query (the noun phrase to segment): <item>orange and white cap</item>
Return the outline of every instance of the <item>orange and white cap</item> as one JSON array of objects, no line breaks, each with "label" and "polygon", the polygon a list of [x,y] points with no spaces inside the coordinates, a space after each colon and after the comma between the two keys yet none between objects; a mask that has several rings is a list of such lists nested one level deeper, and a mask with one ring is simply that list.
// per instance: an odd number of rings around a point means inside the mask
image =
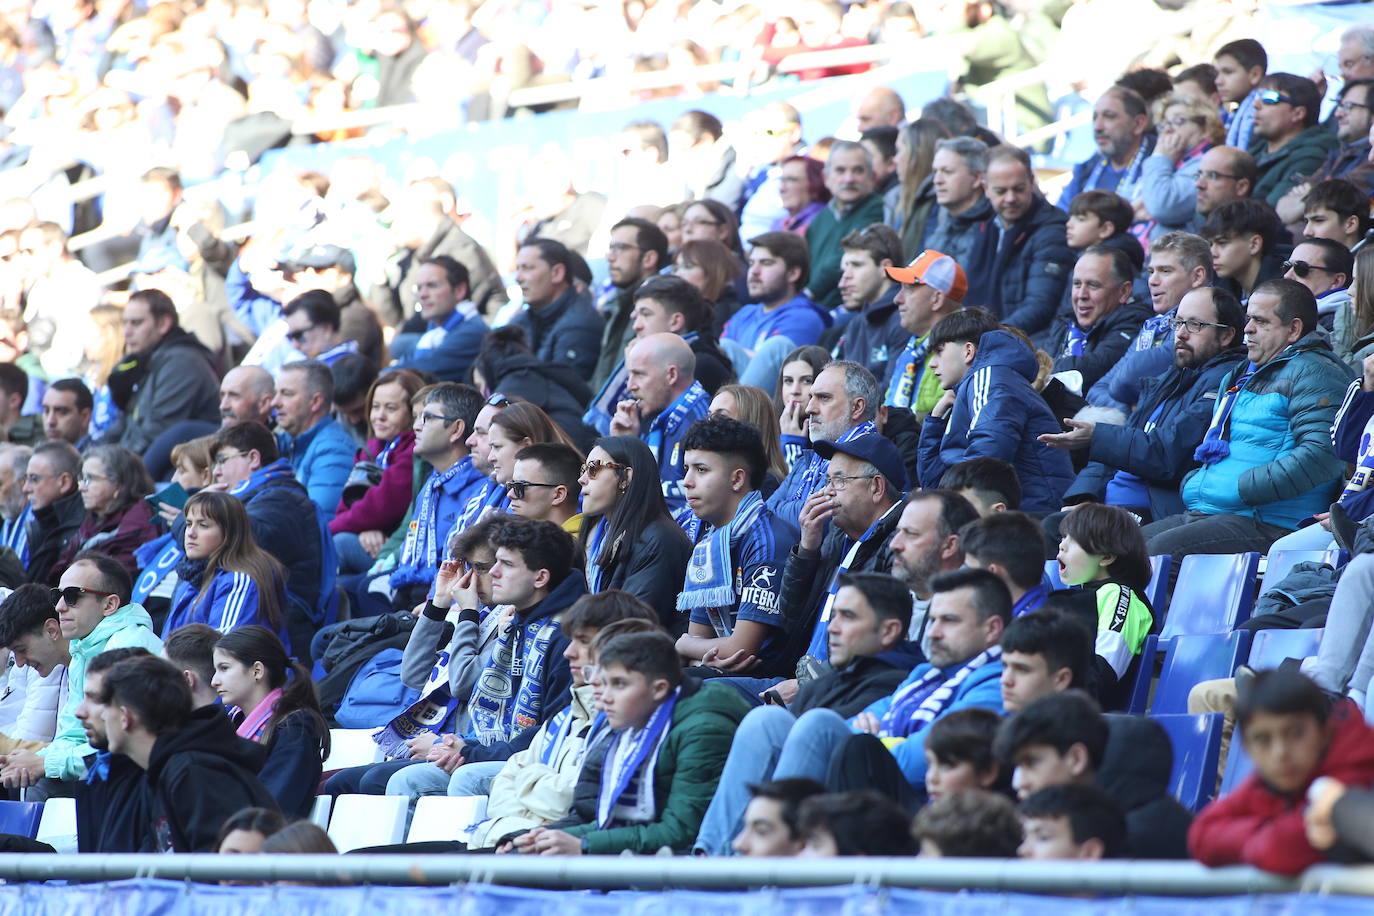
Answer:
[{"label": "orange and white cap", "polygon": [[923,251],[905,268],[886,267],[885,271],[890,278],[902,284],[930,285],[955,302],[961,302],[968,291],[968,281],[963,270],[952,257],[940,252],[928,249]]}]

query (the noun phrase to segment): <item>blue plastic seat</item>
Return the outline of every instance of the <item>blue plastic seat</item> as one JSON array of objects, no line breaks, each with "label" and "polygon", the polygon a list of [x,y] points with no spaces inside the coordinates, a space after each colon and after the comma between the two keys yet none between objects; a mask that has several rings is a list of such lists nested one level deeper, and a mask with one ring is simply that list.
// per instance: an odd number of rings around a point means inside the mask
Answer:
[{"label": "blue plastic seat", "polygon": [[1265,572],[1259,590],[1260,595],[1280,582],[1289,574],[1294,566],[1301,562],[1310,562],[1325,563],[1338,570],[1348,559],[1348,554],[1342,550],[1334,547],[1326,550],[1279,550],[1268,555]]},{"label": "blue plastic seat", "polygon": [[1162,555],[1150,556],[1152,575],[1146,592],[1146,596],[1154,613],[1155,621],[1162,621],[1166,615],[1168,603],[1168,586],[1169,576],[1172,566],[1172,555]]},{"label": "blue plastic seat", "polygon": [[[1159,682],[1150,710],[1152,715],[1187,714],[1187,697],[1192,688],[1203,681],[1231,676],[1247,656],[1252,634],[1247,631],[1238,631],[1226,634],[1177,636],[1168,648]],[[1142,667],[1149,661],[1142,653]]]},{"label": "blue plastic seat", "polygon": [[1220,786],[1219,797],[1226,796],[1236,789],[1254,770],[1253,762],[1245,751],[1238,726],[1234,732]]},{"label": "blue plastic seat", "polygon": [[1195,812],[1212,799],[1217,780],[1224,716],[1219,713],[1190,715],[1160,715],[1151,717],[1168,733],[1173,749],[1173,765],[1169,783],[1171,795],[1191,811]]},{"label": "blue plastic seat", "polygon": [[1247,663],[1252,668],[1259,670],[1278,667],[1284,660],[1290,658],[1303,659],[1316,653],[1324,632],[1323,628],[1305,628],[1301,629],[1265,629],[1254,632]]},{"label": "blue plastic seat", "polygon": [[0,801],[0,833],[16,834],[33,839],[37,834],[44,804],[39,802]]},{"label": "blue plastic seat", "polygon": [[1060,577],[1058,559],[1052,559],[1045,562],[1045,576],[1051,584],[1053,590],[1059,590],[1067,587]]},{"label": "blue plastic seat", "polygon": [[1183,559],[1160,639],[1161,645],[1166,646],[1179,636],[1226,633],[1250,617],[1254,604],[1259,554],[1251,552],[1231,555],[1194,554]]}]

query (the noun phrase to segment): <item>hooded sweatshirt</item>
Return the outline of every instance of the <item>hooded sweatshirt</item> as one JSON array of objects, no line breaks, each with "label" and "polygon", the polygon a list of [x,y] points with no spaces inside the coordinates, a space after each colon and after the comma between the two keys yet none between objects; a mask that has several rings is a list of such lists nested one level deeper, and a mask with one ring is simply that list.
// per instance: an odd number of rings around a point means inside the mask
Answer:
[{"label": "hooded sweatshirt", "polygon": [[1122,715],[1108,715],[1109,736],[1104,758],[1097,774],[1097,781],[1100,787],[1118,801],[1126,818],[1127,836],[1122,858],[1167,859],[1187,859],[1188,829],[1193,815],[1168,793],[1173,761],[1173,749],[1168,735],[1158,723],[1142,717]]}]

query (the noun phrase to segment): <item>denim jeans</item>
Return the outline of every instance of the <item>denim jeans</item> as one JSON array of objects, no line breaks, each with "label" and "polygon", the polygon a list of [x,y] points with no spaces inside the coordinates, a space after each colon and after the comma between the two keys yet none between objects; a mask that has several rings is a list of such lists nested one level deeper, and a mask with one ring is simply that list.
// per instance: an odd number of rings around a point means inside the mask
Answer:
[{"label": "denim jeans", "polygon": [[1328,611],[1323,637],[1314,662],[1304,665],[1303,670],[1324,689],[1335,693],[1352,692],[1363,707],[1371,678],[1374,673],[1374,645],[1370,645],[1371,619],[1374,614],[1370,596],[1374,594],[1374,554],[1359,554],[1352,558],[1342,571]]},{"label": "denim jeans", "polygon": [[447,794],[452,797],[479,796],[489,795],[493,781],[508,761],[484,761],[465,764],[456,770],[449,779]]},{"label": "denim jeans", "polygon": [[1262,522],[1247,516],[1227,514],[1213,515],[1190,511],[1182,514],[1170,516],[1143,526],[1141,530],[1150,555],[1170,554],[1173,559],[1170,574],[1170,591],[1176,581],[1183,557],[1193,554],[1228,554],[1250,552],[1266,553],[1274,542],[1285,535],[1291,533],[1291,529]]},{"label": "denim jeans", "polygon": [[364,573],[370,568],[376,559],[361,546],[359,535],[351,532],[338,532],[333,537],[334,543],[339,563],[339,575],[348,575]]}]

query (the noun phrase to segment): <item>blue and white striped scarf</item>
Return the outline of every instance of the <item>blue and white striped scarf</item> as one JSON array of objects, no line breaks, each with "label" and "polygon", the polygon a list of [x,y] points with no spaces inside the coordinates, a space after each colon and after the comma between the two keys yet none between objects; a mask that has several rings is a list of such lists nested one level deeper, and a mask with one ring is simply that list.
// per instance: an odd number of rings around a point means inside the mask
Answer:
[{"label": "blue and white striped scarf", "polygon": [[737,603],[731,559],[731,548],[744,534],[761,521],[765,507],[761,492],[754,490],[748,493],[740,503],[732,520],[722,527],[708,531],[695,545],[686,572],[683,590],[677,599],[678,610],[691,610],[699,608],[730,607]]},{"label": "blue and white striped scarf", "polygon": [[994,645],[965,662],[954,674],[941,682],[943,671],[932,665],[920,678],[901,688],[894,697],[880,724],[879,737],[899,737],[904,738],[934,721],[946,710],[959,687],[975,670],[1001,659],[1001,646]]}]

